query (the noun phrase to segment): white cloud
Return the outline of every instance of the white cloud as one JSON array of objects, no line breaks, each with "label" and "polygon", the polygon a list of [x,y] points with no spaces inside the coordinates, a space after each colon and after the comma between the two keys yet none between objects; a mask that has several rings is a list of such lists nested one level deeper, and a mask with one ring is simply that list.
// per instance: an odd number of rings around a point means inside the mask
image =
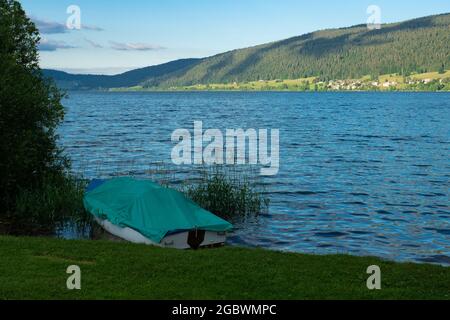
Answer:
[{"label": "white cloud", "polygon": [[68,30],[65,25],[60,23],[41,20],[34,18],[32,20],[35,24],[39,31],[43,34],[58,34],[67,32]]},{"label": "white cloud", "polygon": [[[32,17],[31,19],[35,24],[41,34],[60,34],[69,32],[71,30],[67,28],[65,24],[57,22],[47,21]],[[103,31],[103,29],[99,27],[95,26],[87,25],[81,25],[81,29],[92,31]]]},{"label": "white cloud", "polygon": [[104,31],[104,29],[100,27],[89,25],[83,25],[82,23],[81,28],[82,29],[83,29],[91,31]]},{"label": "white cloud", "polygon": [[141,43],[123,43],[112,41],[110,41],[111,48],[115,50],[126,51],[153,51],[166,49],[164,47],[157,45]]},{"label": "white cloud", "polygon": [[44,38],[40,40],[39,46],[39,50],[42,51],[55,51],[59,49],[69,49],[74,48],[76,47],[67,44],[66,42],[62,41],[49,40],[49,39]]}]

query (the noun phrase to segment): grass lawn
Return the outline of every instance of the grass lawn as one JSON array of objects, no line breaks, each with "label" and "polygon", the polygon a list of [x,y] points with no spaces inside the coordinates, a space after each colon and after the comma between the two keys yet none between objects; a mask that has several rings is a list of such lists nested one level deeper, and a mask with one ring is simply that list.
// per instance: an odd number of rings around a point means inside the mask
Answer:
[{"label": "grass lawn", "polygon": [[[341,255],[331,256],[314,256],[231,247],[194,251],[178,251],[125,243],[94,241],[71,241],[42,238],[24,238],[0,237],[0,299],[283,299],[450,299],[450,268],[430,265],[388,263],[375,258],[364,258]],[[382,268],[382,290],[370,291],[366,288],[367,266],[376,264]],[[70,265],[79,265],[81,269],[81,291],[70,291],[66,289],[66,268]]]},{"label": "grass lawn", "polygon": [[447,70],[445,73],[441,74],[440,74],[437,72],[431,72],[419,74],[415,74],[411,75],[411,78],[420,80],[429,79],[442,79],[450,77],[450,70]]}]

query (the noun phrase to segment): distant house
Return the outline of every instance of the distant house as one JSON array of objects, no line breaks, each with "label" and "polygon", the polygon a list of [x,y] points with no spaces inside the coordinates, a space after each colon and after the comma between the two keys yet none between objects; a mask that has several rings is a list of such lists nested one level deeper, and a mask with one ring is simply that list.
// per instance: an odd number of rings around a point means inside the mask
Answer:
[{"label": "distant house", "polygon": [[384,83],[383,84],[382,86],[386,88],[388,88],[392,86],[396,86],[397,84],[398,83],[394,81],[390,82],[392,81],[388,81]]}]

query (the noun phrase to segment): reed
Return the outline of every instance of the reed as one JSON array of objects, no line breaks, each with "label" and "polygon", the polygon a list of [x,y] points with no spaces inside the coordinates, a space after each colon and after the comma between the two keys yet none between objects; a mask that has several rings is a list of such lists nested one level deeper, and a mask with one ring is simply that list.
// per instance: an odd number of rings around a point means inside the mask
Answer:
[{"label": "reed", "polygon": [[201,171],[200,178],[191,180],[184,184],[181,190],[191,199],[203,208],[225,219],[234,220],[256,216],[263,212],[268,211],[269,203],[269,199],[265,196],[266,192],[262,189],[258,176],[250,170],[242,170],[235,167],[223,166],[217,166],[209,169],[204,167]]},{"label": "reed", "polygon": [[72,176],[52,176],[45,179],[40,188],[35,188],[28,190],[22,190],[17,194],[15,212],[9,219],[10,228],[8,233],[12,234],[31,235],[55,235],[60,229],[64,229],[68,223],[79,229],[87,228],[91,221],[90,215],[85,210],[83,204],[83,196],[86,185],[86,181]]}]

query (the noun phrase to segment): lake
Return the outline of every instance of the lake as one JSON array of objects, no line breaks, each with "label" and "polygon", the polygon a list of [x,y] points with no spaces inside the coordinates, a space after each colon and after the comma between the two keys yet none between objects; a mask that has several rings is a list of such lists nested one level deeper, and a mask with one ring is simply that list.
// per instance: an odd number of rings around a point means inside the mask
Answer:
[{"label": "lake", "polygon": [[[324,254],[345,253],[357,255],[371,255],[398,261],[430,262],[450,265],[450,211],[449,196],[450,174],[450,93],[284,93],[262,92],[112,93],[92,93],[70,92],[70,97],[64,101],[67,111],[65,122],[60,129],[61,143],[72,160],[74,170],[88,178],[103,177],[119,174],[145,176],[152,164],[161,162],[170,163],[171,151],[175,144],[171,140],[172,131],[181,128],[193,130],[193,121],[203,121],[203,129],[280,129],[280,170],[277,176],[261,178],[271,200],[269,212],[256,218],[238,222],[228,243],[306,253]],[[181,180],[187,173],[186,168],[174,169],[174,177]]]}]

